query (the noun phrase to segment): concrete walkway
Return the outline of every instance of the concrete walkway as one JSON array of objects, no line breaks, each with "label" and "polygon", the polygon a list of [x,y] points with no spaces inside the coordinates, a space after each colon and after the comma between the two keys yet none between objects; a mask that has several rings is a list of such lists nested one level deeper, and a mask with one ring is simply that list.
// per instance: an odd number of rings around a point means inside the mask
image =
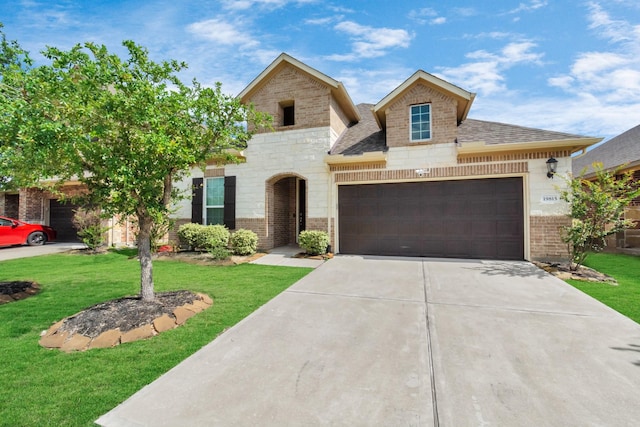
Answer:
[{"label": "concrete walkway", "polygon": [[203,426],[220,425],[303,426],[322,425],[367,426],[371,425],[448,426],[632,426],[640,419],[640,326],[528,263],[338,256],[324,264],[153,383],[98,420],[102,426]]},{"label": "concrete walkway", "polygon": [[303,258],[298,258],[294,256],[304,251],[297,245],[287,245],[270,250],[267,254],[251,262],[252,264],[269,265],[316,268],[324,263],[325,261],[321,259]]}]

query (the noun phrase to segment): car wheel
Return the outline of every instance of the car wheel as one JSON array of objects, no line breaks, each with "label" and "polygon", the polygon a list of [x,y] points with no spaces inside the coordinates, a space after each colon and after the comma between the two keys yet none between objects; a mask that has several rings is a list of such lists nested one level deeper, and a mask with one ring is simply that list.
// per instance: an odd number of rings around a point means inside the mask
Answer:
[{"label": "car wheel", "polygon": [[42,232],[33,232],[28,236],[27,240],[27,244],[31,246],[35,246],[42,245],[46,242],[46,237],[44,233]]}]

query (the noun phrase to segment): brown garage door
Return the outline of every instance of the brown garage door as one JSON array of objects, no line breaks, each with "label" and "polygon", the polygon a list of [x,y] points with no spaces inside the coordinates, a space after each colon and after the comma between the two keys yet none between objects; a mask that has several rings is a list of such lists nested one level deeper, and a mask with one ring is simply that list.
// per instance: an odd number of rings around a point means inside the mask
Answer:
[{"label": "brown garage door", "polygon": [[74,211],[79,206],[69,203],[64,203],[60,201],[51,199],[50,202],[50,226],[56,230],[57,234],[57,241],[64,242],[74,242],[81,241],[77,235],[77,231],[72,222]]},{"label": "brown garage door", "polygon": [[524,258],[524,224],[522,178],[502,178],[453,181],[378,184],[339,186],[339,253],[402,256],[415,256],[520,260]]}]

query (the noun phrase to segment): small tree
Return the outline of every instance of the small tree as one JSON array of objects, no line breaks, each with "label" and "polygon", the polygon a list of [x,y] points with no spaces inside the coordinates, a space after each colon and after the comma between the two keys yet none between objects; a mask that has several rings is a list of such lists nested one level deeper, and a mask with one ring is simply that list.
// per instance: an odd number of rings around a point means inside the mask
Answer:
[{"label": "small tree", "polygon": [[109,227],[103,225],[103,219],[101,216],[99,209],[91,208],[78,208],[74,213],[72,220],[73,225],[76,227],[78,235],[89,250],[96,252],[105,242],[105,234],[109,229]]},{"label": "small tree", "polygon": [[593,180],[587,180],[581,176],[570,180],[568,189],[561,192],[561,198],[570,204],[570,216],[573,224],[562,228],[562,238],[569,248],[572,263],[571,268],[576,271],[584,262],[589,253],[602,251],[606,246],[606,237],[620,231],[634,226],[634,221],[624,218],[624,210],[640,193],[640,184],[634,181],[631,173],[619,175],[616,171],[605,171],[601,163],[594,163],[595,176]]}]

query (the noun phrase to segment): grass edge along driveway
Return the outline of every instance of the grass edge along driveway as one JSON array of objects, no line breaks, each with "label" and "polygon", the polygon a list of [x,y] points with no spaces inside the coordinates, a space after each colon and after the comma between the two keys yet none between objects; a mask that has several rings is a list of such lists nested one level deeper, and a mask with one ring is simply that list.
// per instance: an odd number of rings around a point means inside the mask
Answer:
[{"label": "grass edge along driveway", "polygon": [[615,278],[618,282],[618,286],[601,283],[597,283],[574,280],[567,280],[568,283],[580,290],[640,324],[640,257],[622,254],[599,253],[589,255],[586,260],[585,265]]},{"label": "grass edge along driveway", "polygon": [[310,272],[313,269],[245,264],[234,266],[204,266],[160,260],[154,262],[154,278],[157,292],[184,289],[209,294],[214,300],[213,306],[188,320],[185,325],[147,340],[124,344],[113,348],[66,354],[60,351],[41,348],[38,344],[40,333],[57,321],[98,303],[139,292],[139,265],[137,260],[129,257],[130,252],[113,252],[95,256],[60,254],[0,262],[0,281],[15,280],[33,280],[41,285],[42,291],[36,296],[0,306],[0,379],[0,426],[79,426],[94,425],[93,421],[157,378]]}]

